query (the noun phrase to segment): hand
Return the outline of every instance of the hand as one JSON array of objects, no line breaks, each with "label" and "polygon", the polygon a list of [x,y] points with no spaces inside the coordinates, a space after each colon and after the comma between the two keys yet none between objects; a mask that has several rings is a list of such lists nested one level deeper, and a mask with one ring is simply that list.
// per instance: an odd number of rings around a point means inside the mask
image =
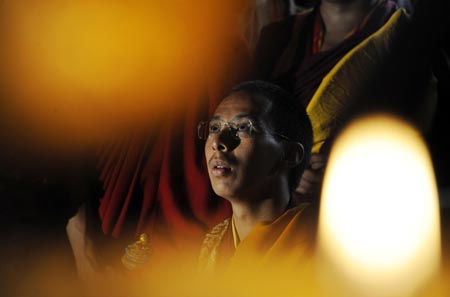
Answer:
[{"label": "hand", "polygon": [[321,189],[327,157],[323,154],[312,154],[309,166],[305,170],[301,178],[298,186],[296,190],[296,193],[303,197],[314,198],[318,198]]}]

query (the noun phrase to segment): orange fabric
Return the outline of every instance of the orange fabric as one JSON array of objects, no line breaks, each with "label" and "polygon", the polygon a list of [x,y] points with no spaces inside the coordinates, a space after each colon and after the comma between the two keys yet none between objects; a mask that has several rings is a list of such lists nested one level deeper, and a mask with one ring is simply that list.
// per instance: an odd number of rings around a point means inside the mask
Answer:
[{"label": "orange fabric", "polygon": [[311,205],[304,203],[286,212],[276,220],[269,224],[263,224],[257,225],[247,237],[241,241],[231,260],[229,269],[239,269],[248,265],[268,267],[275,265],[289,266],[294,269],[303,261],[312,257],[315,240],[316,227],[317,221],[317,208]]},{"label": "orange fabric", "polygon": [[286,269],[301,269],[301,265],[309,261],[313,255],[315,244],[318,216],[318,208],[314,204],[304,203],[287,211],[271,223],[257,225],[247,237],[240,242],[236,249],[234,247],[230,219],[229,219],[215,227],[212,232],[206,236],[199,259],[199,267],[202,272],[210,273],[233,272],[240,271],[244,269],[274,268],[275,267]]}]

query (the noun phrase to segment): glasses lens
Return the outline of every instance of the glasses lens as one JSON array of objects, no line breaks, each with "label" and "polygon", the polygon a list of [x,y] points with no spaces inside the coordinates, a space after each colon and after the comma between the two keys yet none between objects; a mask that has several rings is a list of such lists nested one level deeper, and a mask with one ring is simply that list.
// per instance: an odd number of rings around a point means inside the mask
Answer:
[{"label": "glasses lens", "polygon": [[203,121],[199,123],[197,128],[198,132],[198,137],[203,140],[206,140],[209,136],[220,133],[225,125],[228,127],[230,132],[234,138],[238,139],[243,138],[247,138],[251,137],[253,127],[251,121],[247,120],[239,122],[228,123],[222,122],[218,120],[213,120],[208,123],[203,122]]},{"label": "glasses lens", "polygon": [[252,131],[252,122],[248,120],[244,120],[246,121],[243,121],[231,124],[233,125],[233,130],[237,131],[236,132],[237,137],[242,138],[247,138],[251,137]]},{"label": "glasses lens", "polygon": [[216,134],[220,132],[221,130],[222,125],[220,121],[214,120],[213,120],[209,122],[209,126],[208,131],[209,129],[209,134]]}]

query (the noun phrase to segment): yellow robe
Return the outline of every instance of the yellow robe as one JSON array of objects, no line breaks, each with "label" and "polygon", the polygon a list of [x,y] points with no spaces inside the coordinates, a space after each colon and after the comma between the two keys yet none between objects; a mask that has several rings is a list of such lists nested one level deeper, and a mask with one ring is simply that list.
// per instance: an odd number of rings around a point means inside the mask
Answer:
[{"label": "yellow robe", "polygon": [[246,269],[257,270],[266,268],[275,269],[300,269],[313,255],[317,225],[318,208],[308,203],[304,203],[287,211],[271,223],[257,225],[246,238],[235,247],[233,237],[230,218],[215,226],[205,237],[199,257],[199,271],[208,273],[235,272]]},{"label": "yellow robe", "polygon": [[[422,131],[426,131],[430,124],[434,114],[437,99],[435,78],[430,74],[427,79],[421,80],[419,84],[412,82],[411,72],[422,70],[417,68],[418,61],[410,61],[412,52],[418,54],[415,48],[408,49],[403,45],[409,41],[403,38],[410,28],[411,22],[405,12],[401,9],[394,13],[386,24],[346,54],[324,78],[307,107],[307,111],[313,124],[314,138],[313,153],[319,152],[326,141],[336,133],[353,115],[373,110],[393,112],[411,121]],[[402,91],[409,88],[415,91],[409,93]]]}]

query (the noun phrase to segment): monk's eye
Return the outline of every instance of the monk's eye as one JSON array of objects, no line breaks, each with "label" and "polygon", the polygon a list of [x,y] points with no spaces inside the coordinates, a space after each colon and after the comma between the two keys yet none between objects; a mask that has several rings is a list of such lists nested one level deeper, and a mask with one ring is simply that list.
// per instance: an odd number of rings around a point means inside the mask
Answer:
[{"label": "monk's eye", "polygon": [[209,124],[209,133],[211,134],[215,134],[220,132],[221,130],[221,126],[222,126],[220,122],[218,121],[211,121]]},{"label": "monk's eye", "polygon": [[251,121],[247,120],[248,121],[237,122],[239,123],[233,123],[233,127],[236,131],[236,132],[240,139],[241,138],[247,138],[251,136],[252,132],[252,126],[253,126]]}]

